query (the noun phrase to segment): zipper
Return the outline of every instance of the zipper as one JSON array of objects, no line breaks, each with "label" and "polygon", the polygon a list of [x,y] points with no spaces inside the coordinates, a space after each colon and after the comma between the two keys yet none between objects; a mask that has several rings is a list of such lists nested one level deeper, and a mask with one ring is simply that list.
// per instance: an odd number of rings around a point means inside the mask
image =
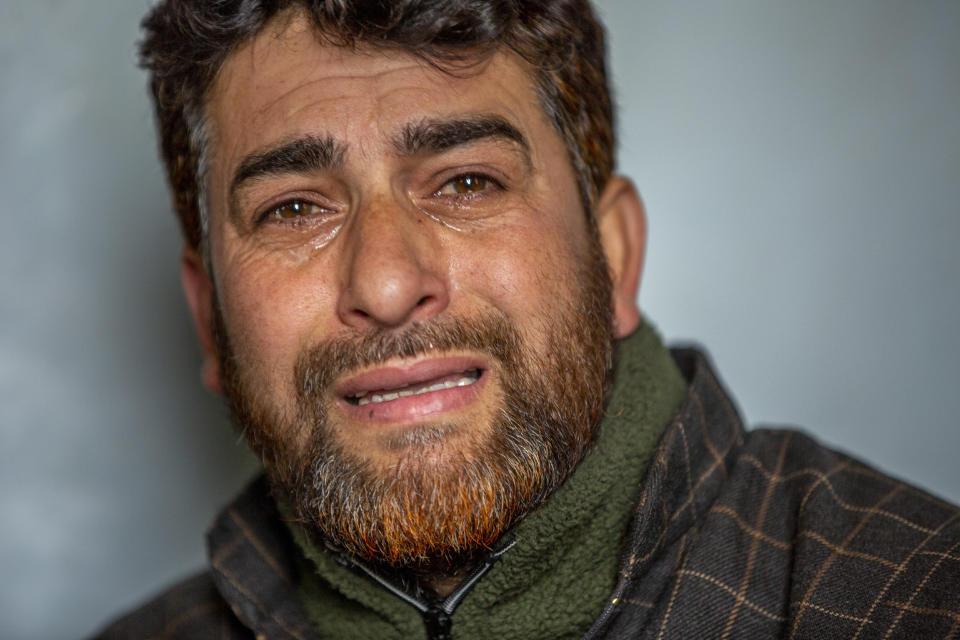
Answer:
[{"label": "zipper", "polygon": [[497,560],[518,542],[514,539],[507,539],[502,545],[487,555],[483,562],[473,569],[454,591],[442,601],[428,601],[410,594],[407,590],[383,577],[358,560],[347,557],[341,553],[336,554],[342,564],[360,571],[381,586],[419,611],[423,617],[427,633],[427,640],[452,640],[451,629],[452,621],[451,616],[457,606],[477,582],[493,565]]},{"label": "zipper", "polygon": [[423,614],[428,640],[452,640],[451,629],[451,617],[440,607],[431,607]]}]

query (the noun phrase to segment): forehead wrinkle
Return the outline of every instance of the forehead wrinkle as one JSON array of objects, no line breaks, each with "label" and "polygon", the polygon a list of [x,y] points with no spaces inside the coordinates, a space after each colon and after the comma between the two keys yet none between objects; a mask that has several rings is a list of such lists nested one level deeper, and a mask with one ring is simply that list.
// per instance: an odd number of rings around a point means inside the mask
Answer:
[{"label": "forehead wrinkle", "polygon": [[255,114],[259,116],[264,116],[279,104],[286,101],[299,92],[310,91],[313,87],[327,83],[336,84],[339,88],[336,94],[320,91],[312,93],[313,99],[307,104],[299,105],[290,112],[298,111],[309,107],[321,101],[333,101],[365,93],[362,89],[354,92],[341,85],[346,81],[352,84],[373,83],[379,83],[380,78],[420,65],[412,64],[404,67],[388,69],[368,74],[349,74],[345,73],[329,75],[300,82],[256,107]]},{"label": "forehead wrinkle", "polygon": [[[326,43],[318,36],[315,28],[306,21],[306,16],[296,16],[285,25],[264,31],[254,38],[243,48],[247,50],[244,57],[242,49],[229,56],[225,69],[219,76],[229,83],[229,76],[247,76],[245,83],[251,92],[258,93],[264,88],[256,82],[261,75],[270,78],[283,77],[291,72],[288,65],[276,70],[276,60],[284,61],[292,55],[298,58],[313,59],[315,64],[307,69],[307,73],[300,73],[301,77],[323,73],[320,77],[307,78],[258,106],[257,112],[267,111],[297,92],[308,89],[319,83],[366,82],[380,83],[380,79],[387,75],[414,69],[428,71],[432,68],[428,63],[409,54],[371,47],[343,48]],[[341,69],[347,59],[358,56],[383,59],[388,59],[396,63],[388,68],[362,73],[350,73]],[[241,67],[242,58],[247,58],[246,70]],[[321,59],[317,60],[317,51],[325,52]],[[428,74],[424,73],[424,80],[428,80]]]}]

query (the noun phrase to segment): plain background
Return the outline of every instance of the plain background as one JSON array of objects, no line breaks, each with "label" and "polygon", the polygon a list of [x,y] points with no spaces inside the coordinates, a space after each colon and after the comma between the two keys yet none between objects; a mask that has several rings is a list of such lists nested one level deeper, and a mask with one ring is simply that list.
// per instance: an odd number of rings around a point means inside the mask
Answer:
[{"label": "plain background", "polygon": [[[620,109],[620,170],[634,177],[648,205],[651,239],[640,304],[670,340],[695,339],[707,346],[750,423],[797,423],[824,440],[955,501],[960,499],[959,434],[960,276],[960,3],[949,0],[650,2],[604,0],[599,7],[610,29],[612,76]],[[255,465],[225,421],[223,407],[200,388],[198,353],[180,293],[177,269],[179,239],[157,156],[143,74],[135,68],[135,39],[147,0],[7,0],[0,5],[0,197],[3,207],[0,260],[0,636],[7,638],[74,638],[85,634],[203,562],[203,530],[217,509],[254,473]]]}]

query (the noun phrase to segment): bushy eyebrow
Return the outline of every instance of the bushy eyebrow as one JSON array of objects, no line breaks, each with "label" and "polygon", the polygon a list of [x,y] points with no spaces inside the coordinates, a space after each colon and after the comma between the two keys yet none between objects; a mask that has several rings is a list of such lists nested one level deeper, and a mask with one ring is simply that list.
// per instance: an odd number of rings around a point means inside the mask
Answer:
[{"label": "bushy eyebrow", "polygon": [[304,136],[264,151],[248,155],[236,169],[231,185],[231,194],[236,192],[244,183],[262,177],[274,175],[334,170],[342,167],[347,146],[330,137]]},{"label": "bushy eyebrow", "polygon": [[393,144],[398,154],[408,156],[424,153],[439,153],[457,146],[488,138],[501,139],[515,144],[520,148],[529,164],[529,143],[523,135],[516,127],[500,116],[496,115],[479,115],[459,118],[430,119],[408,124],[394,137]]},{"label": "bushy eyebrow", "polygon": [[[511,142],[520,147],[525,156],[529,156],[529,143],[519,130],[502,117],[495,115],[479,115],[460,118],[425,120],[408,124],[393,138],[393,145],[398,155],[409,156],[425,153],[438,153],[454,147],[487,138],[497,138]],[[347,145],[336,140],[332,136],[320,137],[307,135],[284,143],[278,146],[246,156],[235,171],[231,184],[231,192],[235,192],[246,182],[265,176],[295,173],[303,173],[339,169],[343,166]]]}]

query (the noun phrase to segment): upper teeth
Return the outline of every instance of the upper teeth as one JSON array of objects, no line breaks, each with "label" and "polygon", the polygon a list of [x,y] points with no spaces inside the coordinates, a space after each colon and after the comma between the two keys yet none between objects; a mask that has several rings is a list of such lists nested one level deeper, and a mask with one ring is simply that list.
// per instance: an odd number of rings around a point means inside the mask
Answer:
[{"label": "upper teeth", "polygon": [[394,400],[401,397],[407,397],[450,388],[467,386],[476,382],[477,378],[470,376],[464,376],[458,379],[451,379],[444,382],[440,382],[427,386],[416,388],[409,388],[387,393],[367,395],[367,392],[362,392],[355,395],[360,406],[372,403],[379,403]]}]

